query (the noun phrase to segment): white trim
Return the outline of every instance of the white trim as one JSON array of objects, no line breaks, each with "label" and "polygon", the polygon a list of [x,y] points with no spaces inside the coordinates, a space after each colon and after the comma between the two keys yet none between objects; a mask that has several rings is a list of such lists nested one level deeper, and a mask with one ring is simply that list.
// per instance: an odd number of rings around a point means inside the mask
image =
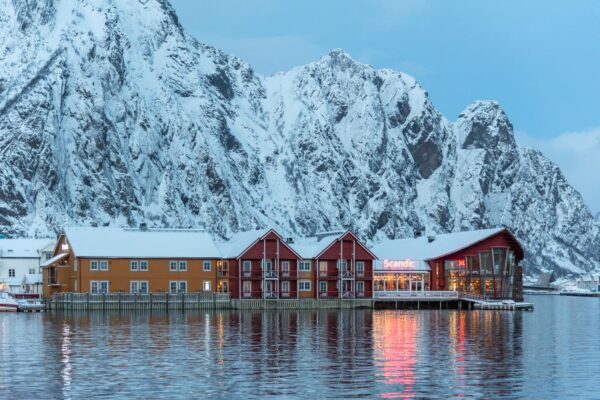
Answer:
[{"label": "white trim", "polygon": [[306,292],[308,292],[312,290],[311,285],[312,287],[312,281],[310,280],[299,280],[298,283],[299,291]]},{"label": "white trim", "polygon": [[[203,260],[202,265],[203,272],[211,272],[212,268],[212,264],[210,260]],[[206,265],[208,265],[208,269],[207,270]]]}]

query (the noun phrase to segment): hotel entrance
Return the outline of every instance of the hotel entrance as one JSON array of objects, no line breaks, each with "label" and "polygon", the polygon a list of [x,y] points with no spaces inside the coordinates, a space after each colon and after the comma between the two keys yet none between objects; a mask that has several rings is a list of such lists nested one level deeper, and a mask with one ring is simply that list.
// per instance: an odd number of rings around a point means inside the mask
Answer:
[{"label": "hotel entrance", "polygon": [[430,267],[426,262],[409,260],[384,260],[375,262],[374,275],[374,291],[379,293],[410,292],[420,292],[430,290]]}]

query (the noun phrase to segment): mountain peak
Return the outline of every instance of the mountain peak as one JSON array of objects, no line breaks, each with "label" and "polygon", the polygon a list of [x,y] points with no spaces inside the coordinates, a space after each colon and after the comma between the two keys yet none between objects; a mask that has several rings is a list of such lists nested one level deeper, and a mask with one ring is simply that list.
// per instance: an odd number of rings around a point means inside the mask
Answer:
[{"label": "mountain peak", "polygon": [[500,143],[504,143],[514,147],[516,145],[514,137],[513,126],[508,117],[497,101],[491,100],[477,100],[467,107],[464,111],[460,113],[456,124],[459,129],[459,143],[462,143],[462,148],[476,148],[493,149]]}]

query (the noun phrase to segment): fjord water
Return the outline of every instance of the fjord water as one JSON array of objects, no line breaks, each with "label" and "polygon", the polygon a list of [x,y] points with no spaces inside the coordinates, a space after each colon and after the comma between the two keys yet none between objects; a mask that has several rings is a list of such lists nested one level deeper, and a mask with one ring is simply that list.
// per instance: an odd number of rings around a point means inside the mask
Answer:
[{"label": "fjord water", "polygon": [[600,398],[600,299],[553,296],[530,296],[537,309],[533,312],[436,310],[410,311],[380,310],[320,310],[243,312],[227,311],[201,312],[48,312],[44,314],[0,314],[0,397],[21,398],[71,398],[94,397],[117,398],[246,398],[269,396],[277,398],[449,398]]}]

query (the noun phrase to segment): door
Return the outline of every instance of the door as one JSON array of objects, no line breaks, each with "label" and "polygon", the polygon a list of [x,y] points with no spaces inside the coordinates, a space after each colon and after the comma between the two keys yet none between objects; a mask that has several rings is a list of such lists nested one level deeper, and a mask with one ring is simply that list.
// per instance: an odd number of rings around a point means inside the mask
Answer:
[{"label": "door", "polygon": [[411,290],[414,291],[423,291],[423,282],[421,281],[412,281],[411,286]]}]

